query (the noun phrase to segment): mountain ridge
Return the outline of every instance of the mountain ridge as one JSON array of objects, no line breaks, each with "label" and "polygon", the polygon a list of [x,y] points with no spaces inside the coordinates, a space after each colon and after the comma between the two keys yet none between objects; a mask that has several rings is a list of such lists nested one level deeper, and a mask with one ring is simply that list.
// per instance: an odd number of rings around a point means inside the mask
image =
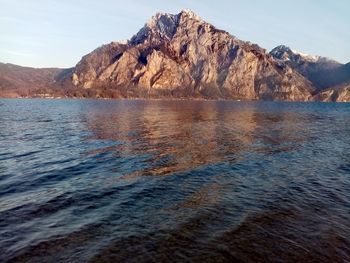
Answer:
[{"label": "mountain ridge", "polygon": [[305,77],[310,80],[317,90],[318,92],[322,90],[327,89],[341,85],[350,82],[350,63],[344,64],[340,63],[336,61],[325,57],[319,56],[315,56],[302,53],[294,50],[284,45],[280,45],[271,50],[270,53],[275,59],[282,62],[286,64],[298,72]]},{"label": "mountain ridge", "polygon": [[[177,14],[157,13],[133,36],[126,42],[113,42],[101,46],[84,56],[73,68],[58,70],[43,74],[42,81],[38,80],[38,87],[46,87],[46,92],[50,93],[51,88],[54,96],[79,97],[143,98],[191,98],[214,99],[269,100],[309,101],[315,99],[317,94],[326,88],[318,84],[310,73],[322,63],[333,69],[343,67],[340,63],[320,57],[307,57],[286,48],[276,48],[269,52],[257,45],[237,38],[226,31],[218,29],[189,10],[184,10]],[[11,80],[8,76],[8,66],[4,72],[3,64],[0,68],[0,96],[6,96],[5,90],[16,90],[18,84],[8,85]],[[22,91],[25,78],[20,86]],[[336,85],[340,85],[341,81],[336,80]],[[28,90],[27,96],[32,96]],[[345,74],[347,80],[347,70]]]}]

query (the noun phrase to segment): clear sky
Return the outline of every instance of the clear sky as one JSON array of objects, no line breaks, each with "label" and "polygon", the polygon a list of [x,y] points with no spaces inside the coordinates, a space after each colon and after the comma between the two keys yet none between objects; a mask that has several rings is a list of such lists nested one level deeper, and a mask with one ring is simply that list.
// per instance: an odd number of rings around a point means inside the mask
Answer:
[{"label": "clear sky", "polygon": [[80,59],[84,55],[101,45],[113,41],[128,39],[140,29],[151,16],[158,12],[179,13],[182,9],[189,8],[204,19],[217,27],[225,30],[243,40],[251,41],[269,50],[278,45],[283,44],[301,52],[329,57],[345,63],[350,61],[350,0],[213,0],[171,0],[167,1],[153,0],[43,0],[0,0],[0,62],[5,62],[28,66],[41,67],[70,67],[75,65]]}]

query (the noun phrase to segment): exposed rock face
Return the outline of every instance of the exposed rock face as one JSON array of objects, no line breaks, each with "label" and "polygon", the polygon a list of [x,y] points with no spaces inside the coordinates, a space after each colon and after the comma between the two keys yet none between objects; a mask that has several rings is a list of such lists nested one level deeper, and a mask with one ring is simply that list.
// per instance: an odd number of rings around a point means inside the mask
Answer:
[{"label": "exposed rock face", "polygon": [[273,49],[270,53],[272,56],[280,62],[284,63],[301,74],[313,83],[317,90],[318,91],[337,85],[348,82],[350,81],[350,64],[343,65],[343,64],[327,58],[319,56],[313,56],[305,54],[292,50],[286,46],[282,45]]},{"label": "exposed rock face", "polygon": [[314,98],[314,100],[318,101],[333,102],[350,102],[350,84],[345,84],[340,86],[324,90],[317,94]]},{"label": "exposed rock face", "polygon": [[[85,88],[90,88],[94,84],[96,85],[99,81],[103,81],[107,80],[112,77],[113,70],[118,64],[120,68],[127,66],[126,61],[126,57],[132,58],[132,50],[125,54],[123,59],[120,59],[128,46],[114,42],[111,43],[98,48],[89,54],[83,57],[81,61],[76,65],[75,70],[72,76],[72,81],[75,86],[81,85]],[[118,72],[114,72],[115,76]],[[109,72],[111,76],[107,76]]]},{"label": "exposed rock face", "polygon": [[72,79],[74,86],[88,88],[108,87],[118,90],[127,88],[135,96],[158,97],[166,96],[179,97],[223,98],[232,99],[309,100],[314,89],[311,83],[298,73],[294,71],[287,65],[278,63],[259,46],[239,40],[226,32],[218,29],[202,20],[192,12],[186,10],[176,15],[166,14],[156,14],[127,44],[111,43],[99,48],[82,58],[75,68]]}]

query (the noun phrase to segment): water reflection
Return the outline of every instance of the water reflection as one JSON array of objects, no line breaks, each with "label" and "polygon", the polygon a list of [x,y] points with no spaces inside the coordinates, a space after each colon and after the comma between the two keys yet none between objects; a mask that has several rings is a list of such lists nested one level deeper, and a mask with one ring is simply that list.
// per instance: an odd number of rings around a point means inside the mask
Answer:
[{"label": "water reflection", "polygon": [[20,101],[15,100],[1,104],[0,142],[0,261],[9,262],[204,262],[314,261],[321,262],[350,260],[350,216],[348,212],[350,185],[349,169],[350,159],[350,109],[347,105],[282,103],[251,103],[188,101]]},{"label": "water reflection", "polygon": [[234,162],[241,159],[246,152],[253,150],[259,153],[267,154],[278,152],[289,152],[298,149],[304,142],[312,139],[309,132],[302,127],[315,120],[311,118],[306,118],[295,112],[260,112],[259,105],[232,105],[221,102],[195,102],[189,107],[188,103],[181,101],[169,101],[165,102],[157,101],[152,103],[144,102],[138,102],[139,107],[123,110],[110,108],[107,113],[103,110],[94,114],[87,119],[88,129],[93,133],[87,140],[101,140],[114,141],[115,145],[92,151],[91,154],[113,151],[116,156],[128,156],[134,154],[142,154],[148,157],[143,161],[148,163],[150,167],[125,176],[165,175],[193,169],[200,166],[221,162]]}]

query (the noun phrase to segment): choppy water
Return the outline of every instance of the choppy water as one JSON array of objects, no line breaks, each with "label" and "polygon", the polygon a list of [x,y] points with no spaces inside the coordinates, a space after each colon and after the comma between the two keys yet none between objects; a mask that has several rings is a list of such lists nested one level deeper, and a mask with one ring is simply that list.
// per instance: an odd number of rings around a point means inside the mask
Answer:
[{"label": "choppy water", "polygon": [[152,101],[37,100],[0,100],[0,262],[310,262],[350,262],[350,104],[252,102]]}]

